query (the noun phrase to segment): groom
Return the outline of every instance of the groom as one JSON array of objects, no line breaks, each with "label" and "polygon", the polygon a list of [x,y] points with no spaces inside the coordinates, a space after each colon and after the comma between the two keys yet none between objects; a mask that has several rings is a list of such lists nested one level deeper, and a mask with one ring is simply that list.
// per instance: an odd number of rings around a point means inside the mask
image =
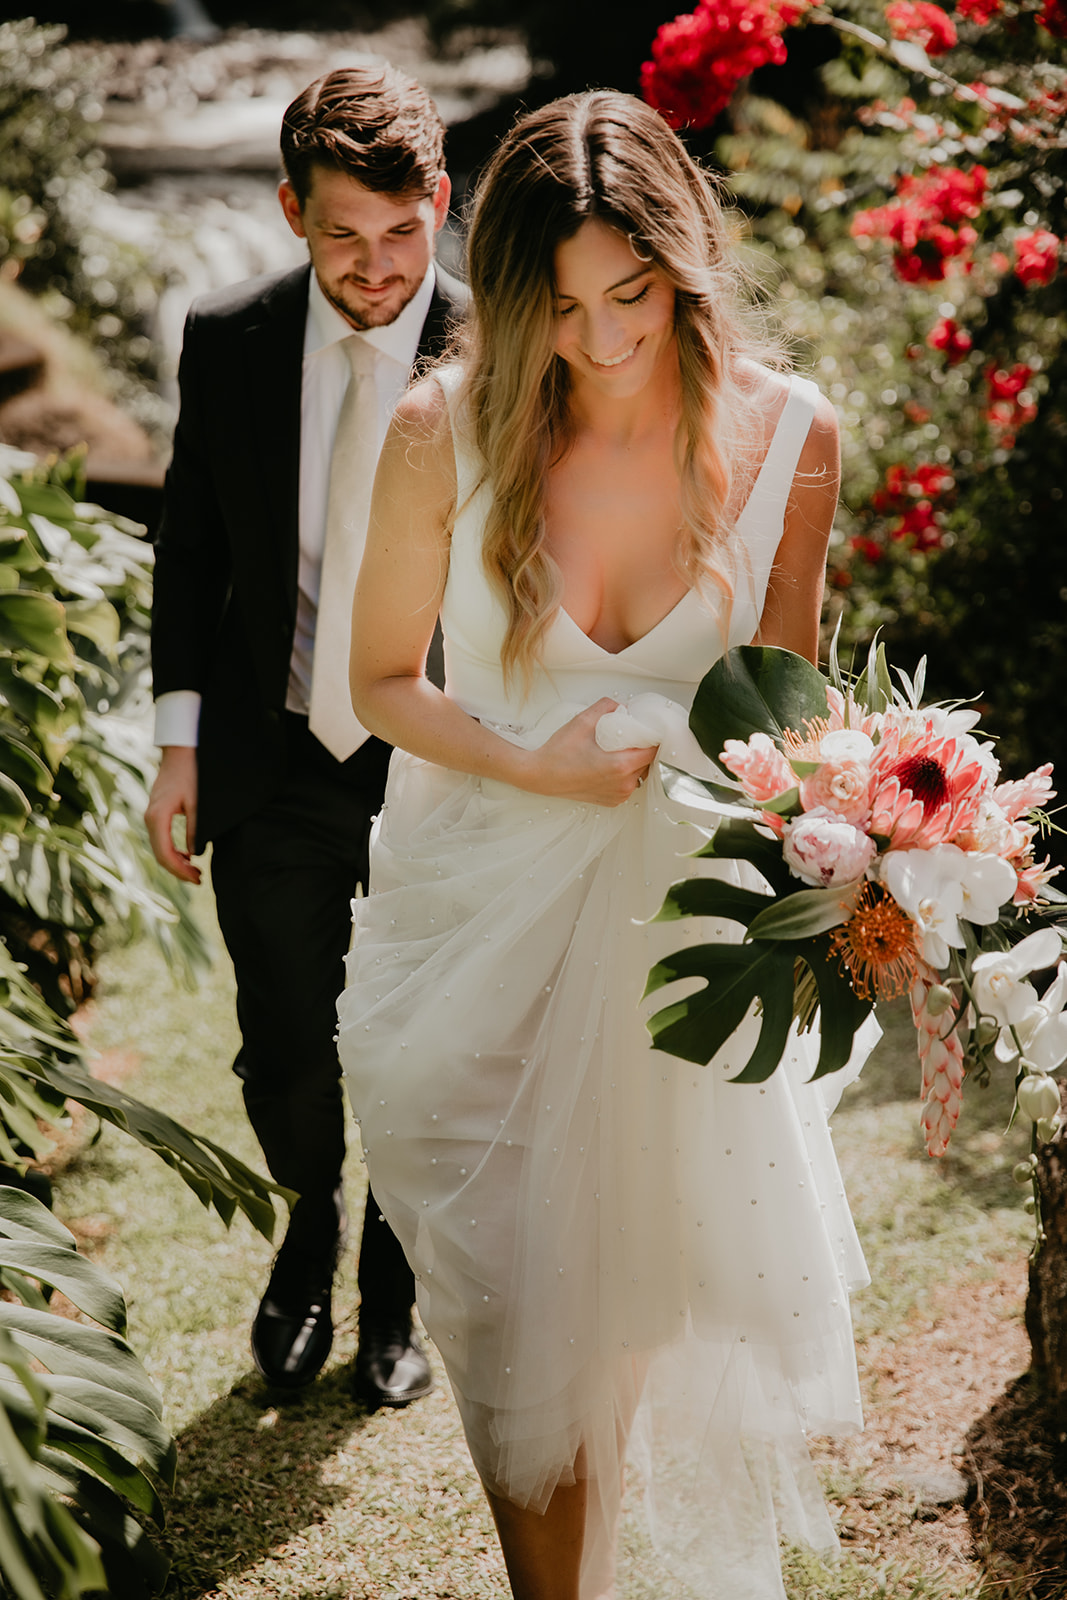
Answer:
[{"label": "groom", "polygon": [[[252,1327],[252,1356],[269,1383],[296,1389],[316,1377],[332,1344],[331,1287],[347,1236],[341,1174],[345,1145],[335,1010],[350,935],[350,897],[367,879],[367,834],[382,801],[389,748],[360,728],[351,710],[347,679],[350,608],[376,460],[390,416],[416,361],[442,349],[450,314],[461,312],[466,292],[433,261],[436,237],[447,216],[450,188],[443,166],[443,128],[434,104],[416,82],[387,65],[331,71],[298,96],[283,118],[281,206],[290,226],[308,246],[308,266],[213,293],[194,305],[187,320],[180,371],[181,403],[156,550],[152,645],[160,767],[145,817],[157,858],[180,879],[200,882],[192,856],[213,842],[211,872],[220,926],[235,969],[241,1046],[235,1063],[247,1111],[274,1179],[300,1194]],[[368,1195],[359,1262],[360,1308],[355,1388],[366,1404],[401,1406],[430,1392],[431,1373],[410,1321],[415,1285],[399,1246]],[[172,836],[176,818],[184,818],[185,842]]]}]

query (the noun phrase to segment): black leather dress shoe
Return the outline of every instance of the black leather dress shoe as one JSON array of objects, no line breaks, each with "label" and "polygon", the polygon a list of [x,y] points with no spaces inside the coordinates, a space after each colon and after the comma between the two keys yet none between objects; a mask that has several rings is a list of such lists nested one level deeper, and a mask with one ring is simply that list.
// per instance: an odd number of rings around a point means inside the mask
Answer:
[{"label": "black leather dress shoe", "polygon": [[353,1381],[355,1395],[370,1409],[386,1406],[400,1408],[429,1394],[434,1386],[428,1360],[409,1324],[405,1327],[361,1327]]},{"label": "black leather dress shoe", "polygon": [[253,1361],[266,1382],[281,1388],[298,1389],[314,1380],[329,1356],[333,1340],[331,1293],[333,1278],[347,1240],[347,1221],[342,1190],[338,1187],[329,1197],[312,1202],[302,1198],[294,1208],[285,1238],[276,1256],[269,1281],[252,1326],[251,1341]]},{"label": "black leather dress shoe", "polygon": [[320,1371],[328,1357],[333,1343],[333,1329],[330,1292],[329,1288],[312,1295],[301,1305],[285,1307],[275,1302],[268,1293],[261,1302],[252,1326],[251,1344],[254,1364],[267,1382],[278,1387],[296,1389],[310,1383]]}]

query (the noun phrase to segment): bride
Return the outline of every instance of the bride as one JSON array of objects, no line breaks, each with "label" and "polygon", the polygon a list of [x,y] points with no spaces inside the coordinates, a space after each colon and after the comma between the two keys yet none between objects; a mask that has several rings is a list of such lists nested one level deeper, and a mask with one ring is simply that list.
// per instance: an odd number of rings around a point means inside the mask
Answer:
[{"label": "bride", "polygon": [[[518,1600],[594,1600],[646,1555],[654,1592],[753,1600],[782,1596],[778,1537],[835,1545],[804,1442],[809,1431],[844,1431],[861,1425],[847,1298],[864,1272],[827,1131],[828,1091],[806,1083],[814,1060],[808,1036],[794,1040],[782,1068],[761,1087],[728,1082],[747,1057],[749,1020],[706,1068],[651,1050],[640,1002],[648,967],[686,939],[738,939],[736,925],[649,924],[671,880],[718,867],[689,859],[716,821],[707,794],[677,772],[709,773],[684,721],[699,679],[728,647],[754,641],[815,656],[825,554],[839,480],[835,414],[809,381],[780,374],[750,328],[723,218],[709,182],[655,112],[624,95],[599,91],[558,101],[521,119],[497,151],[480,186],[468,244],[473,310],[457,360],[422,380],[401,403],[381,461],[353,617],[352,695],[361,722],[397,747],[372,850],[371,895],[358,903],[338,1038],[376,1195],[415,1269],[421,1316],[445,1363]],[[425,656],[439,610],[446,643],[447,691],[426,680]],[[655,1554],[619,1520],[643,1480]]]}]

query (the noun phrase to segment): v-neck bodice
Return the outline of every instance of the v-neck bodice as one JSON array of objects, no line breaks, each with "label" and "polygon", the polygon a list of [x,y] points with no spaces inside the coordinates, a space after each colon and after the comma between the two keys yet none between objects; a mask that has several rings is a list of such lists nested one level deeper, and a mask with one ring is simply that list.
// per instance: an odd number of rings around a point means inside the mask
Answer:
[{"label": "v-neck bodice", "polygon": [[526,696],[518,685],[505,688],[499,663],[507,623],[504,608],[488,580],[482,560],[483,534],[492,491],[484,476],[481,459],[469,443],[457,403],[461,369],[450,366],[437,374],[448,401],[456,456],[459,509],[452,536],[449,572],[442,605],[447,693],[479,720],[518,730],[557,726],[564,718],[606,696],[624,704],[639,693],[655,692],[688,707],[703,675],[728,648],[751,641],[758,627],[770,574],[782,534],[786,506],[797,463],[815,411],[817,389],[810,381],[794,377],[756,482],[736,524],[729,554],[733,572],[734,595],[715,604],[691,589],[649,631],[616,653],[591,640],[562,606],[557,611],[545,636],[542,663]]}]

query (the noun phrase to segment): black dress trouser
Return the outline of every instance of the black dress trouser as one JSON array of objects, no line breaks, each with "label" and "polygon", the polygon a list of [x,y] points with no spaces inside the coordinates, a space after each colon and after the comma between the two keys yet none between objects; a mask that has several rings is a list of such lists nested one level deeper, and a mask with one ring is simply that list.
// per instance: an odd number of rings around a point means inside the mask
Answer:
[{"label": "black dress trouser", "polygon": [[[235,970],[241,1046],[233,1068],[241,1079],[247,1112],[274,1180],[299,1192],[304,1221],[322,1216],[323,1250],[330,1251],[336,1226],[333,1193],[340,1181],[345,1151],[343,1090],[336,1048],[336,1001],[344,980],[343,962],[351,935],[351,902],[357,884],[367,885],[370,824],[381,805],[390,748],[372,738],[345,763],[338,763],[309,732],[306,718],[286,712],[287,767],[283,780],[262,808],[214,840],[211,871],[220,927]],[[414,1299],[414,1280],[399,1245],[369,1193],[358,1267],[362,1319],[404,1323]]]}]

